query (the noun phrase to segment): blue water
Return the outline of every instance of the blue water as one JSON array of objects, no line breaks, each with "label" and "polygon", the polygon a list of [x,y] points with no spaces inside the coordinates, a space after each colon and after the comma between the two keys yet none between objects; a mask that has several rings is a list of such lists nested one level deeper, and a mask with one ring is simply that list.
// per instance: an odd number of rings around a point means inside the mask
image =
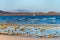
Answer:
[{"label": "blue water", "polygon": [[24,24],[60,24],[60,16],[0,16],[0,23],[11,23]]}]

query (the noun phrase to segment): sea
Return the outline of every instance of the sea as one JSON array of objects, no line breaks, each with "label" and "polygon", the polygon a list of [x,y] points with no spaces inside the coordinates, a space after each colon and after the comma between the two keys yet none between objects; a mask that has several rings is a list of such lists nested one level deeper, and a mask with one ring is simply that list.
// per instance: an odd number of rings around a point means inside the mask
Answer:
[{"label": "sea", "polygon": [[60,16],[56,15],[49,16],[47,15],[45,16],[0,16],[0,23],[10,23],[23,24],[60,24]]}]

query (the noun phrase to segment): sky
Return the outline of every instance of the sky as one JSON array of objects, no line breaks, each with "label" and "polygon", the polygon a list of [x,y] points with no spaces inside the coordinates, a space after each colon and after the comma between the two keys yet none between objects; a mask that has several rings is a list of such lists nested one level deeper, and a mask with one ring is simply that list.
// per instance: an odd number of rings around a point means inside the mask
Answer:
[{"label": "sky", "polygon": [[28,10],[34,12],[50,12],[48,11],[60,12],[60,0],[0,0],[0,10],[9,11],[18,10],[22,10],[20,9],[24,10]]}]

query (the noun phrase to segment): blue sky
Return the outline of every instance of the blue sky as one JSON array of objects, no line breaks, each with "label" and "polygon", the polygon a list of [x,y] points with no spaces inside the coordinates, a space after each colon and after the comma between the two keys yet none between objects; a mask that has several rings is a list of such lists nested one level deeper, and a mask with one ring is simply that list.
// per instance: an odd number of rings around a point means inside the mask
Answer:
[{"label": "blue sky", "polygon": [[29,10],[35,12],[47,12],[51,11],[60,12],[60,0],[0,0],[0,10],[10,11],[20,9]]}]

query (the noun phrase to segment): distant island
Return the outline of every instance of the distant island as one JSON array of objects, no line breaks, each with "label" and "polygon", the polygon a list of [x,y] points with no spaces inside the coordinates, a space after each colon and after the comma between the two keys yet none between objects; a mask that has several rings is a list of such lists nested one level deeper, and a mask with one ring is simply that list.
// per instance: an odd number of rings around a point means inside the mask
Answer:
[{"label": "distant island", "polygon": [[0,16],[19,16],[26,15],[24,16],[32,15],[30,16],[37,15],[60,15],[60,13],[54,12],[50,12],[46,13],[42,12],[8,12],[0,10]]}]

